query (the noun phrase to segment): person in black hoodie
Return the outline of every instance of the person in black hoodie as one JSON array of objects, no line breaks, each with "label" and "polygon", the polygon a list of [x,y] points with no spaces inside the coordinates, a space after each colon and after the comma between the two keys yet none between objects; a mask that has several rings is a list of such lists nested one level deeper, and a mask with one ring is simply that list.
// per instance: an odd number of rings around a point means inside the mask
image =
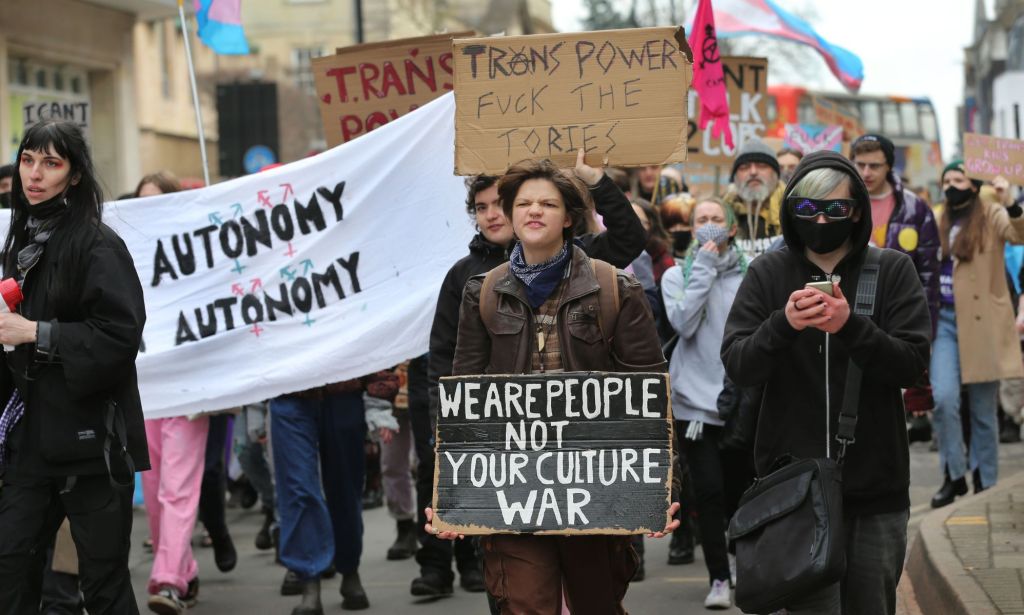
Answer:
[{"label": "person in black hoodie", "polygon": [[101,221],[102,195],[81,129],[69,122],[47,120],[27,129],[18,150],[18,171],[14,174],[11,226],[2,250],[3,273],[21,283],[24,297],[16,313],[0,314],[0,342],[8,347],[0,356],[0,457],[0,613],[38,613],[45,554],[64,518],[68,518],[79,558],[80,580],[87,610],[95,614],[138,614],[128,567],[132,521],[133,471],[150,469],[135,364],[146,316],[141,284],[125,243]]},{"label": "person in black hoodie", "polygon": [[[419,461],[417,485],[420,548],[416,556],[422,574],[412,582],[411,593],[417,596],[440,596],[452,593],[452,543],[426,534],[423,530],[426,520],[423,510],[431,505],[434,470],[433,422],[436,415],[438,381],[442,377],[451,375],[463,289],[469,278],[487,272],[508,260],[514,241],[511,224],[506,218],[498,201],[497,176],[479,176],[468,179],[467,211],[473,216],[480,231],[469,244],[469,254],[454,264],[444,279],[440,292],[430,338],[429,364],[421,358],[412,361],[409,370],[410,409]],[[597,212],[608,231],[588,234],[582,221],[575,233],[588,256],[606,261],[619,268],[625,268],[646,248],[647,234],[627,198],[603,170],[586,165],[580,150],[574,171],[575,177],[587,184]],[[455,556],[463,588],[472,591],[484,591],[480,562],[473,552],[470,541],[458,541],[455,545]]]},{"label": "person in black hoodie", "polygon": [[[786,245],[753,261],[739,290],[726,325],[722,356],[729,377],[739,386],[764,386],[764,397],[757,423],[755,463],[758,476],[767,475],[776,460],[787,455],[799,458],[836,456],[839,446],[835,441],[848,361],[853,361],[864,371],[854,443],[848,447],[842,472],[848,568],[843,581],[787,604],[790,613],[830,613],[847,615],[895,613],[895,592],[904,562],[909,511],[909,452],[900,387],[913,387],[928,366],[931,329],[927,300],[910,257],[897,251],[882,251],[874,313],[870,318],[853,313],[846,297],[854,298],[872,226],[868,193],[853,164],[835,152],[817,152],[803,158],[784,196],[781,224]],[[806,282],[832,280],[835,297],[805,287]]]}]

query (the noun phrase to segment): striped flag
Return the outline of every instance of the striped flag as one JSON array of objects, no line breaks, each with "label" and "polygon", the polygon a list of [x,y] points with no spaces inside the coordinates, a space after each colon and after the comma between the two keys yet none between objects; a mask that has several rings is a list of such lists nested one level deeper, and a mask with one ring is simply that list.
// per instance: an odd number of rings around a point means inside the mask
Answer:
[{"label": "striped flag", "polygon": [[850,51],[830,43],[823,38],[804,20],[780,7],[775,0],[715,0],[715,18],[718,36],[722,38],[756,34],[769,36],[808,45],[820,53],[831,71],[848,91],[855,92],[859,91],[864,75],[863,64],[859,57]]},{"label": "striped flag", "polygon": [[194,0],[194,6],[196,13],[198,25],[198,36],[208,47],[218,54],[232,55],[244,55],[249,53],[249,47],[241,23],[241,0]]}]

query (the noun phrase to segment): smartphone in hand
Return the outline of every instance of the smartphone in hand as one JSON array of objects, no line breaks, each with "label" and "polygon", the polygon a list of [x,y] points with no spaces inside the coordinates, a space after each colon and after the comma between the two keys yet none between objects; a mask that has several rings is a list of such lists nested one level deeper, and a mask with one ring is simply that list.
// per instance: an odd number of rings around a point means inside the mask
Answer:
[{"label": "smartphone in hand", "polygon": [[822,281],[818,282],[810,282],[805,285],[805,288],[812,288],[820,291],[830,296],[834,296],[833,285],[832,281]]}]

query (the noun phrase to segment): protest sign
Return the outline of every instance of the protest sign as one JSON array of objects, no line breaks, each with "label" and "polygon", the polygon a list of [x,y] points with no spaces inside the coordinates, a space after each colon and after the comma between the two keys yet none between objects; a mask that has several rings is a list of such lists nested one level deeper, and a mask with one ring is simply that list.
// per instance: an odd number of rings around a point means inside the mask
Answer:
[{"label": "protest sign", "polygon": [[[752,137],[762,138],[767,128],[767,84],[768,60],[762,57],[721,57],[730,111],[730,120],[734,141],[734,148],[727,147],[722,138],[713,138],[710,130],[699,130],[695,117],[689,120],[687,131],[688,161],[708,165],[731,166],[736,149]],[[696,90],[691,90],[689,108],[699,109]]]},{"label": "protest sign", "polygon": [[966,132],[963,136],[964,148],[964,164],[968,177],[990,181],[999,176],[1006,178],[1011,184],[1024,185],[1024,141],[1007,139]]},{"label": "protest sign", "polygon": [[383,125],[442,95],[453,88],[453,75],[451,41],[455,36],[472,36],[472,31],[355,45],[338,49],[335,54],[311,60],[326,142],[332,147],[348,141]]},{"label": "protest sign", "polygon": [[519,160],[548,158],[563,166],[573,166],[579,148],[586,149],[588,165],[648,166],[684,161],[688,89],[692,72],[691,55],[681,28],[664,27],[579,33],[460,39],[453,41],[456,107],[456,173],[462,175],[482,173],[499,174]]},{"label": "protest sign", "polygon": [[144,287],[147,317],[143,339],[145,348],[136,361],[146,418],[168,417],[227,408],[365,375],[426,352],[437,292],[450,265],[464,255],[473,230],[464,212],[465,186],[453,173],[454,103],[450,94],[359,139],[311,158],[206,188],[107,204],[104,219],[125,239]]},{"label": "protest sign", "polygon": [[43,101],[35,100],[22,103],[22,120],[23,128],[26,129],[42,121],[51,119],[58,120],[64,120],[74,123],[88,134],[91,120],[90,102],[84,100],[74,101],[63,100],[59,101],[51,100]]},{"label": "protest sign", "polygon": [[842,126],[836,125],[825,126],[812,124],[785,124],[785,130],[784,147],[806,154],[822,150],[840,152],[842,148],[844,130]]},{"label": "protest sign", "polygon": [[666,525],[672,472],[672,421],[667,373],[604,373],[588,372],[526,375],[480,375],[442,378],[439,387],[440,411],[438,418],[433,504],[435,528],[467,534],[518,533],[555,534],[632,534],[659,531]]}]

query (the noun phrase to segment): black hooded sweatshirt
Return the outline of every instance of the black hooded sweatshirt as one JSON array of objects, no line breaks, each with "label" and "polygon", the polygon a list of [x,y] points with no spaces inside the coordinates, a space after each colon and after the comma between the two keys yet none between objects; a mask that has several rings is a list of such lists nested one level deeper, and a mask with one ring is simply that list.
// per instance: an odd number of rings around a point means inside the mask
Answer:
[{"label": "black hooded sweatshirt", "polygon": [[722,357],[728,375],[738,386],[765,386],[764,398],[758,418],[755,445],[755,464],[759,477],[769,473],[775,460],[788,454],[800,459],[826,456],[826,415],[832,459],[836,458],[839,446],[835,439],[848,366],[851,359],[863,370],[855,442],[849,445],[843,469],[844,510],[849,514],[860,515],[895,512],[909,508],[909,453],[901,388],[913,386],[925,371],[929,359],[930,317],[925,295],[911,258],[895,250],[882,251],[874,314],[871,318],[852,314],[852,304],[872,227],[870,201],[865,187],[852,163],[834,152],[818,152],[804,157],[787,189],[786,198],[808,172],[822,168],[837,169],[849,175],[859,217],[851,232],[852,249],[834,269],[843,294],[851,303],[851,315],[842,329],[832,336],[812,327],[798,332],[790,326],[783,311],[790,295],[810,281],[825,279],[825,273],[807,259],[785,199],[781,221],[786,247],[753,260],[735,299],[725,328]]}]

